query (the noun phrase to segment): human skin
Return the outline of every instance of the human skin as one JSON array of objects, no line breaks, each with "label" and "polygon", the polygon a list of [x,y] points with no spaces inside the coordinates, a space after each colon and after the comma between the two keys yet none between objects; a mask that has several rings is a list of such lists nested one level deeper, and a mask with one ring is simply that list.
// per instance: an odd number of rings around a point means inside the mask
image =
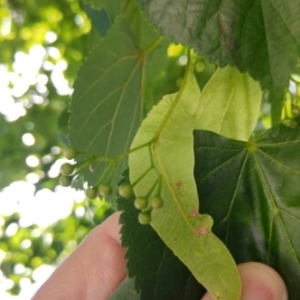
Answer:
[{"label": "human skin", "polygon": [[[91,231],[81,244],[54,272],[50,277],[35,294],[32,300],[43,300],[47,299],[60,300],[106,300],[122,281],[126,277],[126,273],[124,255],[126,250],[120,246],[120,226],[118,223],[120,213],[115,213],[104,222]],[[242,264],[238,266],[243,286],[241,300],[288,300],[286,288],[282,279],[274,270],[267,266],[260,263],[251,262]],[[200,300],[212,300],[212,298],[207,294]]]}]

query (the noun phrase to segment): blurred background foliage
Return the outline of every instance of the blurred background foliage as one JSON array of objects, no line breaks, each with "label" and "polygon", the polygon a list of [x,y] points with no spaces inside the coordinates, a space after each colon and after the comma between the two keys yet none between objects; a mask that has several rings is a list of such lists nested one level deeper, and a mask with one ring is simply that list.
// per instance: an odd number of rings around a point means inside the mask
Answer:
[{"label": "blurred background foliage", "polygon": [[54,160],[61,157],[60,145],[65,142],[64,137],[58,134],[58,118],[69,105],[72,83],[84,56],[87,50],[87,40],[91,25],[79,1],[45,1],[41,0],[27,1],[12,0],[5,2],[1,0],[0,63],[1,92],[0,113],[0,162],[1,166],[0,179],[0,188],[7,186],[10,182],[23,178],[29,174],[32,183],[40,186],[52,188],[57,184],[57,180],[52,180],[55,176],[48,173]]},{"label": "blurred background foliage", "polygon": [[[99,37],[91,31],[91,23],[85,12],[82,2],[73,0],[54,1],[40,0],[0,0],[0,201],[0,299],[10,299],[9,295],[19,295],[18,299],[22,298],[21,289],[40,279],[54,269],[49,266],[57,265],[73,250],[87,233],[111,213],[109,205],[99,199],[91,203],[87,203],[82,192],[77,198],[80,200],[73,201],[68,217],[54,220],[50,226],[44,227],[37,224],[22,224],[19,212],[11,210],[5,211],[4,206],[9,200],[12,206],[16,203],[21,205],[26,195],[14,193],[14,198],[6,196],[14,182],[24,182],[34,187],[34,194],[47,189],[57,191],[59,168],[65,160],[61,149],[68,143],[67,133],[68,109],[73,81],[84,57]],[[40,214],[37,206],[36,211],[32,210],[32,214]],[[23,299],[29,299],[27,294]]]},{"label": "blurred background foliage", "polygon": [[[63,155],[63,148],[68,145],[68,108],[71,100],[72,86],[79,68],[89,51],[95,47],[111,26],[110,18],[105,10],[95,10],[89,5],[77,0],[56,0],[52,1],[42,0],[0,0],[0,216],[0,299],[27,299],[31,297],[21,292],[33,283],[49,275],[53,270],[80,242],[87,233],[97,224],[101,223],[113,210],[108,203],[101,199],[88,201],[81,192],[72,203],[67,216],[54,218],[49,227],[33,222],[25,224],[18,209],[3,209],[4,205],[21,206],[27,196],[20,190],[18,195],[18,182],[32,186],[35,196],[41,191],[50,190],[56,193],[72,189],[59,187],[59,168],[66,160]],[[183,46],[171,44],[167,54],[169,58],[166,70],[157,80],[150,99],[146,106],[148,111],[164,94],[177,92],[186,62]],[[214,70],[214,66],[208,66],[200,59],[196,69],[206,75],[201,77],[202,87]],[[32,209],[32,214],[41,214],[37,206]],[[13,196],[6,196],[13,190]]]}]

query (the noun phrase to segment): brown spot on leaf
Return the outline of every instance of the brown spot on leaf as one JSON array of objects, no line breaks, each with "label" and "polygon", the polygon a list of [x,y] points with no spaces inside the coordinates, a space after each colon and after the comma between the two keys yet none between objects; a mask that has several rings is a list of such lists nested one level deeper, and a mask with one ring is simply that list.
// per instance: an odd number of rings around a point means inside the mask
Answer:
[{"label": "brown spot on leaf", "polygon": [[182,182],[181,181],[177,181],[175,184],[175,189],[180,189],[182,185]]},{"label": "brown spot on leaf", "polygon": [[199,217],[198,216],[198,212],[195,206],[192,206],[191,209],[190,213],[190,217],[195,218]]},{"label": "brown spot on leaf", "polygon": [[207,236],[209,232],[208,228],[206,226],[202,226],[198,228],[194,228],[194,232],[196,236]]}]

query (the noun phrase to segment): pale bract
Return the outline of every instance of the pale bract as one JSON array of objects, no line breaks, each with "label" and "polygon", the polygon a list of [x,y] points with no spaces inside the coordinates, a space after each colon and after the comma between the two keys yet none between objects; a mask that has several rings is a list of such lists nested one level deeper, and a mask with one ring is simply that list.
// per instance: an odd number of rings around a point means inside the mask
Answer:
[{"label": "pale bract", "polygon": [[[132,149],[145,145],[140,149],[131,153],[129,159],[130,179],[132,183],[138,182],[133,186],[136,196],[150,196],[149,191],[153,191],[153,195],[159,191],[164,203],[161,208],[152,210],[151,214],[152,220],[150,224],[174,253],[189,269],[195,277],[210,293],[215,299],[232,300],[239,299],[241,289],[239,275],[234,261],[226,247],[212,232],[213,219],[208,215],[199,214],[199,203],[195,181],[193,175],[194,162],[193,143],[193,131],[195,127],[195,121],[193,117],[200,98],[200,91],[193,72],[189,70],[179,93],[166,96],[156,105],[143,122],[132,144]],[[161,189],[152,188],[157,180],[161,180]]]},{"label": "pale bract", "polygon": [[224,68],[218,68],[203,90],[200,99],[199,104],[195,113],[196,125],[196,129],[200,129],[212,131],[225,137],[244,141],[248,141],[256,125],[261,105],[262,93],[258,82],[253,80],[248,73],[242,73],[234,67],[227,66]]}]

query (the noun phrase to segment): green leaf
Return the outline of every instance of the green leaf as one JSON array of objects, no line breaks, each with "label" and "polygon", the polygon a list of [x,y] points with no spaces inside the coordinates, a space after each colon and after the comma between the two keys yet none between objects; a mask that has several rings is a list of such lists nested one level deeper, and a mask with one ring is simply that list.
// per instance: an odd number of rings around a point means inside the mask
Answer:
[{"label": "green leaf", "polygon": [[261,104],[262,93],[258,83],[253,80],[248,74],[242,74],[235,68],[229,66],[217,70],[205,87],[201,95],[198,107],[195,114],[196,124],[196,129],[202,129],[212,131],[229,138],[247,141],[251,135],[257,122]]},{"label": "green leaf", "polygon": [[[85,10],[92,23],[92,31],[89,43],[89,49],[93,49],[98,43],[101,38],[101,37],[105,37],[105,36],[109,30],[112,24],[112,23],[108,14],[106,10],[104,9],[100,9],[102,10],[95,9],[89,4],[85,4]],[[96,44],[94,46],[90,46],[91,42]],[[94,34],[97,32],[97,35]]]},{"label": "green leaf", "polygon": [[[77,80],[75,81],[73,99],[71,104],[70,131],[70,137],[72,144],[77,150],[86,152],[101,156],[108,156],[113,157],[128,149],[141,120],[141,109],[140,94],[142,87],[142,71],[144,62],[140,58],[139,51],[125,29],[121,29],[125,27],[123,22],[118,22],[113,27],[108,34],[102,41],[90,54],[85,63],[79,71]],[[99,177],[106,165],[104,164],[99,164],[94,167],[95,176]]]},{"label": "green leaf", "polygon": [[255,140],[247,142],[240,142],[228,139],[209,132],[195,131],[195,176],[203,212],[211,214],[215,221],[214,231],[225,243],[238,263],[249,261],[259,261],[267,264],[276,269],[285,281],[289,294],[289,299],[294,300],[299,299],[300,295],[299,287],[300,275],[300,241],[299,237],[300,213],[300,129],[291,129],[280,125],[278,136],[274,139],[270,130]]},{"label": "green leaf", "polygon": [[243,72],[249,71],[250,75],[261,83],[262,90],[269,90],[269,98],[272,103],[272,112],[274,124],[279,122],[283,100],[284,89],[288,87],[290,74],[295,69],[300,50],[300,26],[298,26],[300,11],[300,2],[293,0],[272,0],[266,1],[262,0],[256,1],[250,0],[240,1],[230,0],[223,2],[219,0],[175,0],[171,2],[167,0],[138,0],[142,8],[147,14],[155,26],[161,29],[162,34],[171,38],[176,42],[186,44],[194,48],[196,52],[203,55],[208,61],[218,63],[221,67],[229,64],[237,66]]},{"label": "green leaf", "polygon": [[[161,47],[158,52],[139,48],[139,41],[132,36],[136,35],[129,29],[126,21],[119,18],[107,35],[91,53],[80,70],[74,88],[73,100],[71,104],[70,129],[70,137],[72,144],[77,150],[104,157],[114,157],[128,150],[143,117],[143,94],[144,86],[153,80],[147,66],[154,60],[162,61],[161,57],[166,57],[166,43]],[[85,176],[91,185],[94,185],[107,166],[106,162],[93,164],[93,173],[86,172]],[[148,37],[148,46],[153,46],[153,42],[159,40],[160,36],[148,25],[147,30],[143,27]],[[121,171],[126,167],[126,162],[122,161],[115,170],[112,186],[117,184]],[[155,65],[157,73],[164,67],[164,63]],[[141,22],[145,22],[141,14]],[[155,37],[154,41],[149,39]]]},{"label": "green leaf", "polygon": [[109,300],[138,300],[140,299],[139,295],[135,293],[134,284],[134,279],[130,278],[127,277],[127,278],[123,280],[123,281],[108,299]]},{"label": "green leaf", "polygon": [[104,9],[106,10],[113,24],[117,16],[121,15],[122,11],[123,1],[121,0],[117,0],[113,1],[109,0],[84,0],[85,3],[93,5],[92,6],[92,8],[97,9],[99,10]]},{"label": "green leaf", "polygon": [[[193,143],[193,136],[194,122],[193,115],[198,104],[200,93],[194,74],[189,70],[179,93],[167,96],[151,111],[140,128],[132,144],[132,149],[141,148],[130,154],[129,161],[130,179],[134,186],[134,190],[137,197],[155,195],[159,192],[164,204],[162,208],[153,210],[151,225],[167,245],[189,269],[198,281],[203,284],[215,299],[219,298],[232,300],[240,298],[240,285],[239,276],[234,262],[230,254],[222,242],[211,232],[212,220],[209,215],[198,215],[199,203],[193,173],[194,164]],[[154,188],[157,181],[161,181],[161,192]],[[187,252],[187,244],[190,246]]]},{"label": "green leaf", "polygon": [[[128,199],[118,198],[118,209],[123,211],[120,218],[122,239],[122,246],[128,249],[126,253],[128,276],[134,279],[134,286],[136,292],[140,295],[139,299],[146,300],[199,300],[205,291],[194,278],[187,268],[173,253],[164,243],[151,226],[147,225],[141,225],[138,221],[138,215],[139,211],[134,207],[134,197]],[[121,287],[121,291],[117,291],[113,295],[114,299],[122,299],[117,297],[121,294],[126,295],[132,293],[132,284],[128,291],[128,285]],[[129,282],[133,282],[130,278]]]},{"label": "green leaf", "polygon": [[125,9],[124,16],[132,32],[137,43],[141,49],[145,49],[154,41],[161,36],[145,16],[145,15],[140,9],[140,8],[136,2],[129,0],[127,4]]}]

